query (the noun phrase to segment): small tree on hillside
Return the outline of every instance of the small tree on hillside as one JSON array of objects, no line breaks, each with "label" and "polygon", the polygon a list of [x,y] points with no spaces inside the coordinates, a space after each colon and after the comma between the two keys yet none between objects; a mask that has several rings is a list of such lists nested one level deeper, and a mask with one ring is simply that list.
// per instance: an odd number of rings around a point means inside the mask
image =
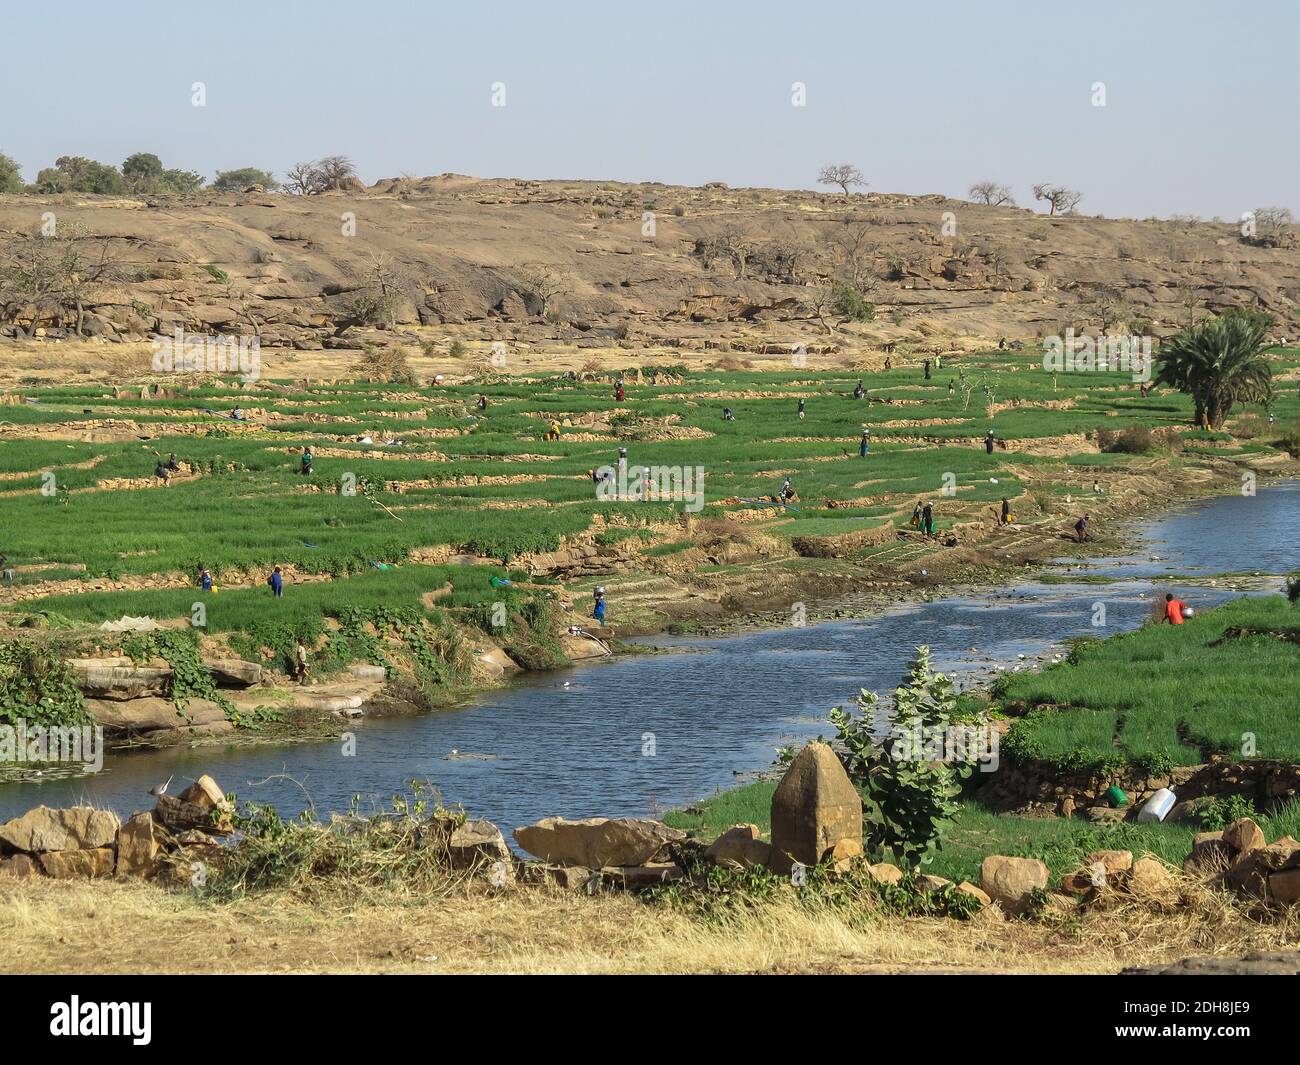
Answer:
[{"label": "small tree on hillside", "polygon": [[271,172],[252,167],[246,167],[228,171],[219,171],[212,184],[212,189],[219,192],[242,191],[253,186],[260,186],[268,190],[278,188],[278,183]]},{"label": "small tree on hillside", "polygon": [[551,310],[553,300],[568,288],[561,275],[553,268],[547,265],[533,264],[524,267],[520,276],[528,291],[540,301],[540,315],[545,318]]},{"label": "small tree on hillside", "polygon": [[845,163],[836,165],[829,165],[822,168],[818,176],[819,183],[840,186],[846,198],[850,195],[852,186],[863,186],[867,184],[860,169],[854,165]]},{"label": "small tree on hillside", "polygon": [[1061,186],[1043,183],[1035,185],[1033,191],[1036,200],[1049,202],[1049,215],[1066,214],[1072,213],[1083,197],[1081,192]]},{"label": "small tree on hillside", "polygon": [[980,204],[994,206],[1015,206],[1015,200],[1009,187],[993,181],[980,181],[971,186],[968,193],[972,201]]}]

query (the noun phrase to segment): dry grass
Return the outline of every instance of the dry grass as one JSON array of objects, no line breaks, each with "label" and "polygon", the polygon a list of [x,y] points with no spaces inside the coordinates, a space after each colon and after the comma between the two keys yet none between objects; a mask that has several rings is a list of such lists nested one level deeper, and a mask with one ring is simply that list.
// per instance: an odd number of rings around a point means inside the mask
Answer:
[{"label": "dry grass", "polygon": [[833,913],[811,913],[792,905],[775,905],[721,928],[622,896],[590,897],[522,891],[497,896],[471,895],[418,904],[321,907],[274,895],[220,906],[138,883],[83,883],[44,881],[0,886],[0,935],[5,945],[0,971],[12,973],[250,972],[633,973],[736,972],[971,972],[1100,973],[1197,954],[1235,956],[1253,949],[1273,949],[1297,942],[1300,922],[1293,917],[1269,924],[1252,921],[1240,904],[1216,893],[1184,884],[1186,907],[1167,911],[1121,900],[1087,917],[1023,921],[882,918],[855,928]]}]

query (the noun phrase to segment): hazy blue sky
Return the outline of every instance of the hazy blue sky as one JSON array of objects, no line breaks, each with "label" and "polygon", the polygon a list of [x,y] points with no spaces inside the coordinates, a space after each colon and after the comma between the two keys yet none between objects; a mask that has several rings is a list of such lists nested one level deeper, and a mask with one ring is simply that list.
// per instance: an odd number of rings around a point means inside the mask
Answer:
[{"label": "hazy blue sky", "polygon": [[[1116,2],[766,2],[519,2],[335,2],[73,2],[7,6],[0,22],[0,150],[18,159],[28,180],[60,154],[79,154],[118,164],[132,151],[154,151],[165,163],[205,173],[252,164],[281,173],[295,161],[333,153],[350,155],[364,179],[454,171],[482,176],[561,177],[812,188],[821,164],[848,160],[861,167],[874,191],[963,195],[972,181],[989,177],[1010,184],[1023,205],[1034,181],[1062,182],[1085,192],[1081,210],[1113,216],[1188,213],[1232,217],[1261,204],[1300,207],[1300,3]],[[191,107],[191,84],[206,82],[207,107]],[[807,106],[791,106],[791,84],[807,84]],[[506,107],[491,106],[493,82],[506,84]],[[1091,105],[1093,82],[1105,82],[1106,107]]]}]

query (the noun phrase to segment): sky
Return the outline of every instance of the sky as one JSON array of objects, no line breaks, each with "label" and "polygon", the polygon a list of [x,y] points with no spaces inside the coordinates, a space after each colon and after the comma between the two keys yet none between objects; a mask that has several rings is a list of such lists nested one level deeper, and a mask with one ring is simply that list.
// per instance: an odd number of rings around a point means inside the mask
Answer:
[{"label": "sky", "polygon": [[[1237,4],[1200,0],[1063,2],[772,2],[768,0],[477,2],[230,0],[214,4],[70,0],[57,6],[8,4],[0,18],[0,151],[18,160],[28,181],[60,155],[83,155],[116,165],[136,150],[156,153],[165,165],[204,173],[253,165],[281,175],[296,162],[331,154],[350,156],[363,180],[453,172],[484,177],[562,178],[814,189],[822,165],[845,162],[859,166],[873,192],[964,196],[973,181],[1007,183],[1022,206],[1033,206],[1032,185],[1048,181],[1082,191],[1082,213],[1141,218],[1185,214],[1234,219],[1257,206],[1300,206],[1300,5],[1293,0]],[[193,106],[195,82],[203,82],[204,106]]]}]

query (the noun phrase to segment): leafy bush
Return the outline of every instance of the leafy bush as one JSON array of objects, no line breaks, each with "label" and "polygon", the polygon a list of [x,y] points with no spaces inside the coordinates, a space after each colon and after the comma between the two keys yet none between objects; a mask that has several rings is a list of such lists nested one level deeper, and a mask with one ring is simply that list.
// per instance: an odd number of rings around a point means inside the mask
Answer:
[{"label": "leafy bush", "polygon": [[26,639],[16,639],[0,647],[0,722],[13,724],[22,719],[30,725],[70,725],[87,723],[90,719],[73,671],[61,656]]},{"label": "leafy bush", "polygon": [[875,305],[865,299],[859,290],[847,283],[836,282],[832,290],[832,308],[835,313],[852,321],[867,322],[874,320],[876,313]]},{"label": "leafy bush", "polygon": [[873,854],[893,856],[904,869],[928,863],[957,811],[961,783],[971,771],[970,762],[928,759],[928,740],[936,736],[947,738],[958,708],[956,691],[948,677],[932,672],[929,647],[921,646],[910,664],[907,680],[895,690],[886,742],[879,746],[875,736],[878,695],[863,689],[858,698],[858,717],[839,707],[832,710],[829,718],[837,730],[839,742],[848,750],[847,769],[851,778],[862,788],[870,811],[866,831],[868,847]]}]

